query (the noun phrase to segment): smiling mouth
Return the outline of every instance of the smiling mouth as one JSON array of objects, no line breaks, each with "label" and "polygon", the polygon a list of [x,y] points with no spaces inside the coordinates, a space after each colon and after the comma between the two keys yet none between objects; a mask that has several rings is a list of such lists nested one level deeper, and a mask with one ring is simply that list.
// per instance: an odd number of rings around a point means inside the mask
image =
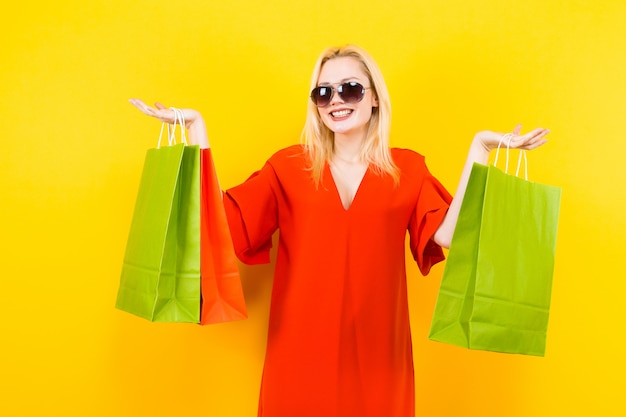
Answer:
[{"label": "smiling mouth", "polygon": [[333,112],[330,113],[332,117],[337,118],[341,118],[349,116],[352,112],[352,110],[348,109],[343,109],[345,110],[341,110]]}]

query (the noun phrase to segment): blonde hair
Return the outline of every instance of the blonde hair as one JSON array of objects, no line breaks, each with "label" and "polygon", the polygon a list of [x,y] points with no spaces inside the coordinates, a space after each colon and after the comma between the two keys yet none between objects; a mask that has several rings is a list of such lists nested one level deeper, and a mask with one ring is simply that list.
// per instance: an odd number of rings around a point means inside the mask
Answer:
[{"label": "blonde hair", "polygon": [[[397,185],[399,181],[399,171],[392,159],[389,145],[391,109],[388,91],[381,72],[374,60],[366,51],[356,45],[348,45],[340,47],[331,47],[322,52],[318,59],[313,72],[311,83],[311,90],[317,86],[321,70],[324,64],[331,59],[343,57],[352,57],[361,63],[363,70],[369,80],[372,91],[378,102],[378,107],[373,107],[366,138],[362,145],[360,152],[361,161],[370,164],[376,173],[382,175],[389,174]],[[319,186],[325,163],[330,162],[334,151],[334,133],[322,122],[317,108],[313,102],[309,100],[306,120],[303,132],[303,138],[305,149],[311,165],[312,176],[316,186]]]}]

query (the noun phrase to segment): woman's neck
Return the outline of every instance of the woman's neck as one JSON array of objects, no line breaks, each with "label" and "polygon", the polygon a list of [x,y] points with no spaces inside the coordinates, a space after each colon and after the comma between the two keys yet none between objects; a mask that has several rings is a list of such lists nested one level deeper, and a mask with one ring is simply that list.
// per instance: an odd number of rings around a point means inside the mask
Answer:
[{"label": "woman's neck", "polygon": [[361,149],[364,142],[364,138],[358,138],[354,136],[338,135],[336,134],[334,138],[334,144],[333,159],[337,159],[347,163],[356,163],[361,161]]}]

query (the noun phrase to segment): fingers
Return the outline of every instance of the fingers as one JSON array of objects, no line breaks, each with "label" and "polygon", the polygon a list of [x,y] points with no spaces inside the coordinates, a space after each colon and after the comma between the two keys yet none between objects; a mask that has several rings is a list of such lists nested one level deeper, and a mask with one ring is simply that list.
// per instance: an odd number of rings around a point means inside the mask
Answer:
[{"label": "fingers", "polygon": [[157,110],[153,108],[144,103],[143,101],[139,99],[134,98],[129,100],[129,102],[143,113],[146,115],[153,117],[157,117],[156,111]]},{"label": "fingers", "polygon": [[548,139],[545,139],[545,136],[550,133],[550,129],[537,128],[523,135],[518,135],[521,129],[521,125],[517,125],[513,132],[513,139],[511,140],[510,147],[515,148],[527,150],[531,150],[536,148],[546,143]]},{"label": "fingers", "polygon": [[173,124],[174,122],[174,112],[170,109],[166,108],[163,104],[157,102],[154,107],[149,106],[139,99],[133,98],[129,100],[132,105],[139,109],[144,114],[157,119],[162,122]]},{"label": "fingers", "polygon": [[139,109],[141,112],[150,116],[151,116],[150,111],[150,107],[145,103],[137,98],[131,98],[128,102]]}]

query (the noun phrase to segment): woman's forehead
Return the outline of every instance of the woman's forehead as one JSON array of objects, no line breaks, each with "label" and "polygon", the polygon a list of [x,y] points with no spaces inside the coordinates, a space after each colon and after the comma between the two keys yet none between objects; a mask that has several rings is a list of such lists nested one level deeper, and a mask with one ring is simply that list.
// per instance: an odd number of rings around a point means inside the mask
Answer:
[{"label": "woman's forehead", "polygon": [[366,81],[367,77],[360,61],[352,57],[340,57],[330,59],[323,64],[318,81],[319,84],[334,84],[352,80]]}]

